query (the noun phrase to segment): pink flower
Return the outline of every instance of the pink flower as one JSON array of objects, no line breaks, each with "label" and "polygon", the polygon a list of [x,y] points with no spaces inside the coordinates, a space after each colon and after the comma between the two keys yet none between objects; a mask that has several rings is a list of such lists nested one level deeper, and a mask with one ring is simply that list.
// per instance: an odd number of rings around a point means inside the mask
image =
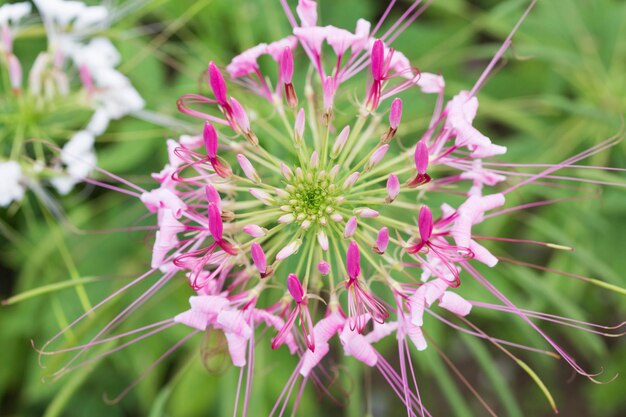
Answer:
[{"label": "pink flower", "polygon": [[[439,277],[448,284],[453,287],[458,287],[460,283],[458,270],[454,265],[456,262],[473,257],[473,252],[468,247],[451,245],[442,237],[433,233],[434,225],[432,213],[427,206],[422,206],[419,213],[418,224],[420,238],[419,242],[410,246],[406,249],[408,253],[415,254],[425,251],[431,251],[445,266],[453,278],[451,279],[444,275]],[[447,221],[443,218],[439,223]]]}]

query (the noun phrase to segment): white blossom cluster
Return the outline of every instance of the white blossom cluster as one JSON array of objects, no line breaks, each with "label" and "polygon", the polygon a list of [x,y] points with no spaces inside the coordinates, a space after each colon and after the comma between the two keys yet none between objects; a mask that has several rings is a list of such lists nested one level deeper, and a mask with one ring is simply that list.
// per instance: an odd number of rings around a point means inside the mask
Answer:
[{"label": "white blossom cluster", "polygon": [[[54,173],[49,183],[60,193],[67,194],[79,182],[88,176],[96,162],[94,145],[96,137],[104,133],[110,122],[143,109],[144,101],[126,76],[116,69],[121,61],[121,55],[108,38],[98,35],[110,25],[110,12],[105,6],[89,6],[79,1],[55,0],[34,0],[36,11],[32,10],[32,5],[27,2],[0,5],[0,63],[6,64],[12,89],[16,95],[27,94],[43,104],[55,98],[68,96],[79,84],[85,93],[79,97],[84,97],[86,107],[93,108],[93,114],[85,127],[71,136],[62,148],[60,157],[52,166]],[[20,59],[12,52],[13,39],[27,27],[38,21],[42,22],[46,32],[48,45],[47,50],[40,52],[30,69],[27,77],[23,77]],[[7,158],[0,155],[0,175],[2,182],[0,189],[0,206],[6,207],[13,201],[19,201],[23,196],[25,187],[28,183],[27,172],[36,170],[27,170],[20,166],[21,161],[10,160],[2,161]],[[81,78],[77,82],[71,78]]]}]

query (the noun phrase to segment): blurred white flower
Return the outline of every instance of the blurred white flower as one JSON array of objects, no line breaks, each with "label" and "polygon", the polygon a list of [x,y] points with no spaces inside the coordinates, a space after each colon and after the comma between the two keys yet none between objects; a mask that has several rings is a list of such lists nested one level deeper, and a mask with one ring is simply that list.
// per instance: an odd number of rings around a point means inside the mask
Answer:
[{"label": "blurred white flower", "polygon": [[[62,194],[67,194],[78,183],[84,180],[89,175],[96,163],[95,138],[106,131],[111,120],[116,120],[143,109],[146,104],[127,77],[115,68],[123,61],[120,53],[109,39],[95,35],[107,28],[110,22],[110,12],[104,5],[90,6],[81,1],[59,0],[33,0],[44,26],[47,37],[47,50],[40,52],[31,67],[28,76],[28,93],[39,110],[54,112],[59,98],[67,96],[77,100],[80,107],[93,109],[93,113],[86,126],[72,136],[62,148],[60,158],[49,167],[54,171],[50,183]],[[7,58],[11,83],[16,96],[21,92],[22,74],[19,58],[12,53],[13,33],[16,26],[21,20],[31,16],[32,6],[29,2],[0,5],[0,50]],[[3,201],[7,205],[14,199],[23,197],[24,189],[17,180],[8,181],[8,174],[1,174]],[[33,180],[37,179],[38,171],[29,168],[28,172],[33,174]],[[19,165],[10,165],[8,169],[20,169]],[[45,161],[38,161],[40,165],[46,165]],[[12,193],[6,190],[21,190]]]},{"label": "blurred white flower", "polygon": [[23,175],[20,165],[14,161],[7,161],[5,162],[0,162],[0,207],[6,207],[13,201],[18,201],[22,199],[25,191],[24,186],[22,183]]},{"label": "blurred white flower", "polygon": [[67,194],[79,182],[88,176],[95,165],[97,160],[94,150],[95,137],[93,133],[87,130],[83,130],[76,133],[63,147],[61,153],[61,161],[65,166],[65,170],[67,174],[57,176],[51,179],[52,184],[60,194]]},{"label": "blurred white flower", "polygon": [[7,4],[0,6],[0,26],[15,24],[17,23],[25,17],[31,12],[31,4],[27,2],[20,2],[22,3]]},{"label": "blurred white flower", "polygon": [[53,50],[59,49],[65,53],[67,53],[73,48],[73,44],[78,41],[80,37],[88,34],[105,25],[108,17],[108,10],[103,6],[89,6],[79,1],[49,0],[33,0],[41,15],[47,32],[49,44]]}]

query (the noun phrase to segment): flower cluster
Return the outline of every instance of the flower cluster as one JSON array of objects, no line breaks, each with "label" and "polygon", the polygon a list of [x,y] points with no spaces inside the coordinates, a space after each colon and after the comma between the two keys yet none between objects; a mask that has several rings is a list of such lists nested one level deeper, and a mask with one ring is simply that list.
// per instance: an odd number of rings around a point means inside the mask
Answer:
[{"label": "flower cluster", "polygon": [[[88,176],[96,160],[94,140],[106,130],[110,122],[143,108],[144,102],[127,78],[115,68],[120,64],[120,54],[107,38],[93,35],[107,27],[110,13],[104,6],[88,6],[78,1],[54,0],[35,0],[38,14],[32,13],[32,6],[28,2],[0,5],[0,29],[2,36],[0,47],[0,70],[6,71],[10,85],[0,103],[3,115],[16,129],[9,135],[14,139],[3,150],[5,161],[0,161],[0,169],[3,173],[3,188],[0,192],[0,205],[4,206],[21,199],[26,188],[35,187],[39,179],[47,179],[60,194],[66,194],[79,182]],[[13,51],[14,40],[36,25],[39,20],[43,23],[48,41],[47,50],[40,52],[25,77],[20,57]],[[55,130],[43,122],[56,117],[75,117],[76,111],[88,111],[91,115],[85,126],[68,137],[64,135],[57,137],[49,131]],[[58,157],[50,165],[46,160],[41,142],[34,144],[34,156],[26,151],[25,140],[30,138],[66,142]]]},{"label": "flower cluster", "polygon": [[[224,332],[232,364],[248,374],[243,411],[246,415],[253,371],[256,329],[264,327],[272,331],[271,348],[285,347],[300,359],[274,409],[282,414],[298,381],[324,384],[324,362],[336,338],[345,354],[379,370],[412,415],[430,415],[420,399],[408,350],[410,342],[419,352],[429,346],[425,315],[496,344],[519,362],[504,346],[526,347],[486,335],[465,318],[476,307],[514,313],[536,330],[578,373],[589,376],[571,356],[530,319],[538,318],[601,333],[594,325],[518,308],[478,271],[477,264],[495,267],[499,258],[479,242],[475,230],[487,218],[519,210],[525,206],[502,208],[507,194],[528,183],[544,178],[614,144],[607,142],[517,182],[505,169],[496,169],[484,160],[507,152],[505,147],[495,144],[472,125],[479,109],[476,94],[491,65],[472,90],[460,92],[444,102],[444,79],[439,75],[420,71],[391,44],[401,31],[424,11],[417,0],[385,34],[378,32],[394,1],[374,29],[368,21],[358,20],[355,31],[318,25],[316,1],[300,0],[296,9],[298,20],[284,3],[294,34],[271,43],[262,43],[234,58],[224,71],[210,61],[206,75],[212,95],[187,94],[178,101],[179,110],[204,121],[197,135],[167,141],[169,163],[152,177],[161,185],[150,191],[126,182],[151,213],[156,213],[157,225],[150,272],[119,291],[130,287],[158,269],[163,275],[147,292],[118,316],[124,317],[177,275],[185,275],[193,292],[189,308],[149,334],[180,324],[192,328],[193,334],[213,328]],[[429,126],[403,151],[395,138],[403,136],[402,113],[411,103],[400,94],[412,90],[437,96]],[[502,303],[497,305],[468,300],[458,291],[466,278],[476,280]],[[396,337],[400,354],[400,371],[396,370],[374,346],[381,338]],[[101,338],[120,324],[117,317],[78,353],[57,375],[64,374],[83,351],[108,339]],[[300,80],[294,75],[304,60],[312,70]],[[258,61],[268,56],[274,64],[264,71]],[[499,59],[510,42],[511,34],[491,64]],[[437,207],[432,203],[436,194],[446,201]],[[536,375],[524,364],[524,369],[537,381]],[[561,246],[546,244],[554,249],[570,249]],[[455,318],[467,326],[452,324]],[[496,187],[508,181],[508,188]]]}]

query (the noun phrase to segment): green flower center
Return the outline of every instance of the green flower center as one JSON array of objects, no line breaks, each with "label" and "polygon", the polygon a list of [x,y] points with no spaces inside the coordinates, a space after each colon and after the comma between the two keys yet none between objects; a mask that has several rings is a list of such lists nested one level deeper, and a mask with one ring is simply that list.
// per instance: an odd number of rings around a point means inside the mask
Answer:
[{"label": "green flower center", "polygon": [[296,221],[301,224],[305,228],[312,224],[319,224],[324,225],[328,223],[330,217],[335,211],[340,202],[339,194],[341,190],[333,182],[324,172],[316,173],[309,172],[303,175],[295,175],[286,189],[289,195],[284,204],[284,210],[289,212],[294,216]]}]

